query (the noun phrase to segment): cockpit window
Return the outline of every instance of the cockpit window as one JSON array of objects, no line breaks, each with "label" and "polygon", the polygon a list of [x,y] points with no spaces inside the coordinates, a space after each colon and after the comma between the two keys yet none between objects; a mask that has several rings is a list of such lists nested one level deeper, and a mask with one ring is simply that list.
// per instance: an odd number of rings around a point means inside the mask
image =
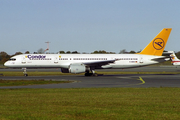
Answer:
[{"label": "cockpit window", "polygon": [[14,58],[10,58],[9,61],[16,61],[16,59]]}]

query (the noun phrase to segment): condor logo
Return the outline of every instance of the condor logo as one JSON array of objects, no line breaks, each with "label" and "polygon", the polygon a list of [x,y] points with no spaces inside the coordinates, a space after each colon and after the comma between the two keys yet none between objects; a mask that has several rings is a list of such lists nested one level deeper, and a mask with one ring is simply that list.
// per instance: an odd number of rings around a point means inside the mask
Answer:
[{"label": "condor logo", "polygon": [[160,38],[156,38],[153,42],[153,47],[157,50],[162,50],[160,49],[164,48],[164,40]]},{"label": "condor logo", "polygon": [[28,55],[24,57],[29,58],[29,60],[50,60],[50,58],[46,58],[46,56],[44,55]]},{"label": "condor logo", "polygon": [[42,59],[46,58],[46,56],[40,55],[28,55],[27,57],[30,59]]}]

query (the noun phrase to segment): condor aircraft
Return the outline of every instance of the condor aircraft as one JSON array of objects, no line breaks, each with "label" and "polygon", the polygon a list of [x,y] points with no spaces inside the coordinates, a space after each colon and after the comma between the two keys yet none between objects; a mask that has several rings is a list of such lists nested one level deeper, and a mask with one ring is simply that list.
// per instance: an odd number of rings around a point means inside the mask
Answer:
[{"label": "condor aircraft", "polygon": [[[172,29],[170,28],[165,28],[139,53],[137,54],[26,54],[18,55],[14,56],[7,61],[4,65],[8,67],[35,68],[43,68],[47,67],[52,68],[61,68],[61,72],[66,73],[85,73],[85,77],[86,76],[98,75],[93,71],[96,69],[118,69],[133,68],[145,66],[155,64],[166,61],[168,57],[162,56],[162,54],[169,36]],[[27,76],[26,69],[24,69],[24,75]]]}]

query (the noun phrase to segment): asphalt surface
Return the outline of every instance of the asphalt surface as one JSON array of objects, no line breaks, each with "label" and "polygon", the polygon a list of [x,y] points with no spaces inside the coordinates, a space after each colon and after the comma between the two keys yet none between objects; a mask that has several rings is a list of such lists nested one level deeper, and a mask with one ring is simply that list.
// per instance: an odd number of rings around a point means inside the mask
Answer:
[{"label": "asphalt surface", "polygon": [[[86,77],[81,75],[65,76],[33,76],[23,77],[25,76],[18,77],[14,77],[16,76],[10,77],[0,76],[0,79],[7,80],[37,80],[41,79],[48,80],[56,80],[61,81],[59,80],[65,81],[65,80],[69,81],[73,81],[72,83],[56,84],[38,85],[18,86],[0,87],[0,89],[9,88],[95,88],[110,87],[108,88],[115,87],[127,87],[138,88],[142,87],[146,88],[153,87],[180,87],[180,74],[156,74],[151,75],[147,74],[125,74],[123,75],[101,75],[97,77]],[[180,68],[173,67],[169,66],[166,66],[162,67],[144,67],[140,68],[128,69],[123,70],[124,71],[158,71],[162,72],[163,71],[176,72],[180,71]],[[59,69],[57,69],[44,69],[47,71],[55,71]],[[11,71],[11,68],[6,71]],[[38,69],[39,72],[43,69]],[[122,71],[122,70],[118,70],[118,71]],[[115,70],[110,70],[113,71]]]},{"label": "asphalt surface", "polygon": [[[134,72],[138,71],[140,72],[144,71],[142,72],[164,72],[162,71],[171,72],[176,72],[180,71],[180,66],[177,66],[170,65],[166,66],[152,66],[140,67],[136,68],[124,69],[106,69],[96,70],[97,72],[99,71],[103,72],[104,71],[125,71]],[[45,68],[46,69],[27,69],[27,73],[28,71],[30,72],[34,71],[43,72],[59,72],[62,70],[59,68],[53,68],[49,69]],[[8,68],[10,69],[0,69],[0,73],[2,71],[18,71],[23,72],[23,70],[19,68],[20,69],[12,69]]]}]

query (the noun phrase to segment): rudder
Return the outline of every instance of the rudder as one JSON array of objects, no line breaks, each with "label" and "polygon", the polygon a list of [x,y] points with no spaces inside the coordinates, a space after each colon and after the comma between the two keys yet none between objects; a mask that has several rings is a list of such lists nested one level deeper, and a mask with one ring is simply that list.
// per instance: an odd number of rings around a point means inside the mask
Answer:
[{"label": "rudder", "polygon": [[167,42],[169,36],[172,29],[173,28],[164,28],[149,44],[138,54],[153,55],[161,56],[163,52]]}]

